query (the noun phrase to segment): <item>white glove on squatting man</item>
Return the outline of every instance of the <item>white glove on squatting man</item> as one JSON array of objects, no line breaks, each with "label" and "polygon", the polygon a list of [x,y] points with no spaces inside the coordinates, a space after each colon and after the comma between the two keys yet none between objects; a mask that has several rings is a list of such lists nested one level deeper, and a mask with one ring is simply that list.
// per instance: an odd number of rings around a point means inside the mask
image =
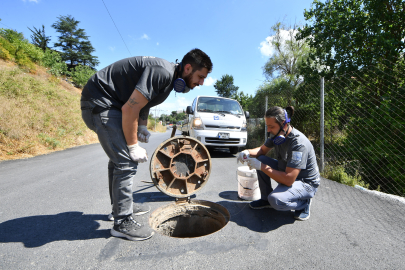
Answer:
[{"label": "white glove on squatting man", "polygon": [[144,125],[140,125],[139,127],[138,125],[138,134],[137,132],[138,139],[140,142],[147,143],[149,142],[149,138],[151,135],[147,128],[148,127]]},{"label": "white glove on squatting man", "polygon": [[127,145],[127,146],[129,150],[129,154],[132,160],[136,162],[142,163],[147,161],[148,159],[146,149],[143,148],[136,143],[137,144],[131,145]]},{"label": "white glove on squatting man", "polygon": [[261,164],[262,164],[258,159],[254,158],[247,158],[246,160],[248,165],[251,170],[253,169],[260,170],[261,170]]},{"label": "white glove on squatting man", "polygon": [[237,163],[240,162],[243,164],[248,160],[246,159],[250,157],[249,152],[248,150],[242,150],[244,151],[240,152],[237,158]]}]

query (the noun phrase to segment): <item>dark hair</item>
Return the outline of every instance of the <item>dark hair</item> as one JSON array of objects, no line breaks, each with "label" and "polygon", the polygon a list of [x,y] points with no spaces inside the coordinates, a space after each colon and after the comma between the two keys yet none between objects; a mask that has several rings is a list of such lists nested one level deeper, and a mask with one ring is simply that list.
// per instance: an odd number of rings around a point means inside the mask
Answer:
[{"label": "dark hair", "polygon": [[183,67],[187,64],[191,65],[193,69],[193,71],[197,70],[201,70],[203,68],[207,68],[209,74],[212,70],[213,65],[209,56],[201,50],[196,48],[190,51],[183,57],[182,62]]},{"label": "dark hair", "polygon": [[284,110],[286,110],[289,117],[291,119],[294,113],[294,108],[293,106],[289,106],[284,109],[280,107],[276,106],[272,107],[266,111],[265,116],[266,118],[273,117],[274,117],[279,124],[281,126],[286,119],[285,115]]}]

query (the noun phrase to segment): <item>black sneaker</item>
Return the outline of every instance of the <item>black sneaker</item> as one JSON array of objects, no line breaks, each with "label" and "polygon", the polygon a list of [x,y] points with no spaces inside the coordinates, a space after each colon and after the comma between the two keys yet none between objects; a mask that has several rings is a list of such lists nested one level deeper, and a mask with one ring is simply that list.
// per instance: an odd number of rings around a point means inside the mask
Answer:
[{"label": "black sneaker", "polygon": [[[150,212],[151,209],[149,205],[134,203],[133,204],[133,215],[137,216],[145,214],[149,212]],[[114,214],[112,211],[108,216],[108,220],[110,221],[114,221]]]},{"label": "black sneaker", "polygon": [[132,217],[133,216],[129,216],[125,218],[119,221],[120,222],[115,221],[114,225],[110,232],[112,236],[119,237],[123,237],[133,241],[139,241],[149,239],[154,233],[154,231],[150,228],[142,225],[135,221]]},{"label": "black sneaker", "polygon": [[254,201],[249,204],[249,206],[253,209],[259,209],[268,208],[272,208],[272,207],[268,201],[266,200],[259,199],[259,200]]},{"label": "black sneaker", "polygon": [[309,219],[310,215],[310,207],[312,200],[310,199],[309,198],[307,206],[303,209],[299,210],[295,210],[294,214],[294,218],[297,220],[304,221]]}]

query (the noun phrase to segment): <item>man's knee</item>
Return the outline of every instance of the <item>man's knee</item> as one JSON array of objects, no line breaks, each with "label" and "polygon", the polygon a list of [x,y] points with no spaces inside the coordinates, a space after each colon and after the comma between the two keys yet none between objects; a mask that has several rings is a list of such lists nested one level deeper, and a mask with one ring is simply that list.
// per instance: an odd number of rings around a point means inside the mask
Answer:
[{"label": "man's knee", "polygon": [[125,181],[130,178],[134,177],[137,171],[137,163],[133,162],[122,162],[118,164],[114,164],[113,162],[113,175],[117,178],[121,179],[121,181]]},{"label": "man's knee", "polygon": [[276,210],[281,211],[285,211],[289,210],[289,202],[286,202],[282,200],[282,199],[277,196],[277,194],[272,193],[268,196],[268,200],[271,206]]}]

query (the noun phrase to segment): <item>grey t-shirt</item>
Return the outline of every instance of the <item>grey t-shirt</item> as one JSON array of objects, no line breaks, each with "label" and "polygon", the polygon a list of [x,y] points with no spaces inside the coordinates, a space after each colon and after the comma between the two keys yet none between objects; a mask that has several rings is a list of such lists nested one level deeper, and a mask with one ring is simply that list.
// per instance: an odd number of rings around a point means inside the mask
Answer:
[{"label": "grey t-shirt", "polygon": [[305,182],[310,184],[319,185],[320,181],[319,169],[317,165],[315,152],[313,146],[305,135],[298,130],[293,128],[282,145],[275,145],[271,139],[272,138],[267,139],[264,145],[269,148],[274,148],[278,162],[278,170],[285,172],[286,168],[287,167],[302,169],[297,177],[297,180],[301,180]]},{"label": "grey t-shirt", "polygon": [[133,92],[136,89],[146,97],[148,101],[143,110],[148,109],[161,103],[168,97],[173,87],[175,68],[175,64],[167,61],[163,59],[149,56],[138,56],[120,60],[102,69],[92,76],[87,83],[82,92],[83,99],[91,100],[98,105],[105,108],[114,107],[120,109],[126,103]]}]

